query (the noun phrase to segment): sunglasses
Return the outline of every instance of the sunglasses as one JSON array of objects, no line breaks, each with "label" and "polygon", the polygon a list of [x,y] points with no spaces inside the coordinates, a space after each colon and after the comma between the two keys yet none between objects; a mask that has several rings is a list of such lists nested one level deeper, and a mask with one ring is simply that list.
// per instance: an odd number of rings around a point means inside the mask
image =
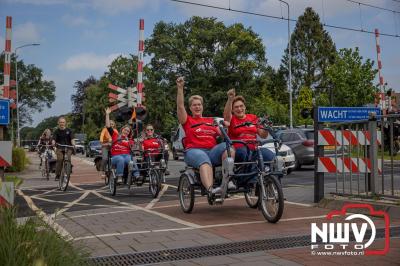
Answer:
[{"label": "sunglasses", "polygon": [[146,131],[154,131],[154,129],[146,129]]}]

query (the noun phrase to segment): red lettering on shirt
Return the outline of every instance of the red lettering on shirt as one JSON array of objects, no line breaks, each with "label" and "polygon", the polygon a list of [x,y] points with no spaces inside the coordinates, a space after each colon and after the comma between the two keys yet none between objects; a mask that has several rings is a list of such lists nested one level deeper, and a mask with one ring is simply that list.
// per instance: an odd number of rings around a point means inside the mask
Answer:
[{"label": "red lettering on shirt", "polygon": [[[198,148],[211,149],[217,144],[216,139],[219,134],[217,127],[211,126],[213,123],[213,118],[201,117],[196,117],[196,118],[187,115],[187,119],[183,127],[186,136],[185,138],[184,145],[186,149],[193,148]],[[193,125],[199,124],[200,123],[207,123],[211,125],[202,124],[196,127],[192,128]]]},{"label": "red lettering on shirt", "polygon": [[[252,114],[246,114],[244,118],[240,119],[233,115],[228,130],[228,135],[231,139],[232,140],[241,140],[246,142],[250,142],[255,141],[257,137],[257,133],[258,125],[257,127],[258,120],[259,120],[257,116]],[[236,128],[235,127],[244,123],[246,122],[250,122],[254,125],[246,126],[244,126]],[[254,143],[250,143],[248,146],[251,150],[255,150],[255,145]],[[235,143],[234,146],[236,148],[242,147],[244,145],[239,143]]]}]

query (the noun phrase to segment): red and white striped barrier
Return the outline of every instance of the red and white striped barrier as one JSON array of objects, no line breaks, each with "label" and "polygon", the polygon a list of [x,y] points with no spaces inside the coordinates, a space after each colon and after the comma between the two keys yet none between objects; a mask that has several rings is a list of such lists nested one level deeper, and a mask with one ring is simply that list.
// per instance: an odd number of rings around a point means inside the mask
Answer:
[{"label": "red and white striped barrier", "polygon": [[378,69],[379,79],[379,83],[381,87],[381,89],[384,83],[383,76],[381,74],[382,65],[381,58],[381,50],[379,42],[379,31],[380,30],[376,29],[375,30],[376,45],[377,55]]},{"label": "red and white striped barrier", "polygon": [[[343,161],[341,157],[334,158],[336,157],[318,157],[318,166],[317,171],[321,173],[350,173],[350,168],[352,173],[371,173],[371,162],[369,158],[359,158],[345,157]],[[382,160],[378,159],[378,171],[381,175],[382,167],[381,169]]]},{"label": "red and white striped barrier", "polygon": [[[318,145],[324,146],[331,145],[341,146],[350,145],[365,145],[370,145],[370,134],[368,131],[364,131],[336,130],[318,130]],[[377,142],[379,146],[381,143],[381,131],[377,131]]]},{"label": "red and white striped barrier", "polygon": [[143,64],[144,52],[144,19],[140,19],[139,26],[139,44],[138,57],[138,61],[137,88],[138,92],[137,99],[137,105],[138,107],[142,106],[143,96],[143,87],[144,89],[143,80],[143,68],[144,62]]},{"label": "red and white striped barrier", "polygon": [[10,95],[10,84],[11,56],[11,43],[12,23],[12,17],[8,16],[6,18],[6,32],[5,47],[5,51],[4,72],[4,82],[2,91],[0,91],[0,97],[9,99]]}]

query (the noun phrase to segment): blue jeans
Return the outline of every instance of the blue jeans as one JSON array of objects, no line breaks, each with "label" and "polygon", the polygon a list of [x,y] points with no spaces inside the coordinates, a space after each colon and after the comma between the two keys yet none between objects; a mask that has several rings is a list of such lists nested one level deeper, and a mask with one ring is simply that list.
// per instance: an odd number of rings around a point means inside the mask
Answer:
[{"label": "blue jeans", "polygon": [[118,155],[112,156],[111,160],[113,167],[116,167],[116,176],[123,176],[125,167],[132,159],[133,163],[133,173],[132,173],[134,177],[139,177],[139,170],[137,166],[136,158],[131,156],[130,154],[120,154],[122,155]]},{"label": "blue jeans", "polygon": [[[236,148],[235,158],[235,162],[243,162],[248,160],[249,158],[247,158],[247,151],[246,147],[239,147],[241,148]],[[262,148],[260,149],[263,157],[264,162],[268,162],[274,160],[275,156],[276,157],[275,153],[266,148]],[[254,151],[250,151],[250,155],[250,159],[254,159],[253,156],[255,156],[256,152]]]},{"label": "blue jeans", "polygon": [[222,164],[222,155],[226,149],[226,145],[224,141],[211,149],[204,149],[192,148],[185,151],[184,160],[187,165],[196,168],[198,168],[205,163],[210,165],[211,166],[217,166]]}]

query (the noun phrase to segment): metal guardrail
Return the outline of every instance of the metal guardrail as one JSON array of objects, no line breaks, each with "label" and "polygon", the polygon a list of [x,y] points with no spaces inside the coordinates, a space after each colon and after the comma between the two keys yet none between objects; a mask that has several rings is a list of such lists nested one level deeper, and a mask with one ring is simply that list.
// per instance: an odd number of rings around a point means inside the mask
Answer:
[{"label": "metal guardrail", "polygon": [[[400,160],[395,160],[396,153],[400,158],[400,114],[385,115],[377,116],[374,114],[370,114],[370,119],[350,122],[336,123],[329,123],[329,129],[323,129],[327,124],[317,122],[315,126],[315,173],[314,202],[319,202],[324,196],[324,179],[326,173],[335,174],[335,190],[333,194],[345,196],[354,196],[370,198],[379,197],[384,197],[400,199]],[[330,154],[327,150],[327,146],[331,148]]]}]

